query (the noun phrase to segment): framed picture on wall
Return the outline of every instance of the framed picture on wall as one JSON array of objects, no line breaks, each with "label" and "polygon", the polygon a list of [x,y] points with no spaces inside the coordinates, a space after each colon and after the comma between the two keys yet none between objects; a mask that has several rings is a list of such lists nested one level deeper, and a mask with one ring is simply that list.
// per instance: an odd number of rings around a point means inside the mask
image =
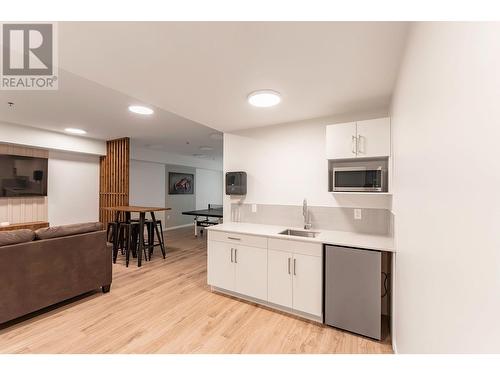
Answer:
[{"label": "framed picture on wall", "polygon": [[169,194],[194,194],[194,174],[185,173],[169,172]]}]

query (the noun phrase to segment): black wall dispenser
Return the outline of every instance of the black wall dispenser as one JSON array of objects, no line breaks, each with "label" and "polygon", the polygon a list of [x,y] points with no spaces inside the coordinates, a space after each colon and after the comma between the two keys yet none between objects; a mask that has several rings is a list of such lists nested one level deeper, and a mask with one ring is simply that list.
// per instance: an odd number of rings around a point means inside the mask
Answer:
[{"label": "black wall dispenser", "polygon": [[246,172],[240,171],[235,172],[227,172],[225,176],[226,186],[226,195],[246,195],[247,191],[247,176]]}]

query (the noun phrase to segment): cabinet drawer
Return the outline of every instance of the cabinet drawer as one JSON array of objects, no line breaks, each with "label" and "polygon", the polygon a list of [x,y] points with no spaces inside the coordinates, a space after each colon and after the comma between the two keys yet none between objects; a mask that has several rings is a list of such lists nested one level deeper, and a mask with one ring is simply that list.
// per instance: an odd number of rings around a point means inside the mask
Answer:
[{"label": "cabinet drawer", "polygon": [[250,235],[227,232],[222,232],[218,231],[210,230],[208,236],[210,241],[219,241],[233,244],[237,245],[238,244],[248,246],[258,247],[263,248],[267,248],[267,244],[268,242],[267,237],[256,236]]},{"label": "cabinet drawer", "polygon": [[269,238],[268,242],[268,246],[270,250],[274,250],[291,252],[305,255],[321,257],[322,255],[322,244],[318,243],[306,242],[294,240],[290,240],[273,238]]}]

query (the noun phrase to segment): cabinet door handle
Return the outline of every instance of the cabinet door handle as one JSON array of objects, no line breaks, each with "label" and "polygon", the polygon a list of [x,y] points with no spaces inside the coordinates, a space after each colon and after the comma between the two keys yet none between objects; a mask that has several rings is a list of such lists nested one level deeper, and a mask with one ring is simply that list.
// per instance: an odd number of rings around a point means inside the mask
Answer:
[{"label": "cabinet door handle", "polygon": [[354,135],[352,135],[352,153],[355,154],[357,153],[357,137]]},{"label": "cabinet door handle", "polygon": [[231,248],[231,263],[233,263],[233,250],[235,249]]},{"label": "cabinet door handle", "polygon": [[233,249],[235,250],[234,263],[238,263],[237,258],[237,248]]},{"label": "cabinet door handle", "polygon": [[233,240],[241,241],[240,240],[242,239],[240,238],[232,237],[228,237],[228,239]]},{"label": "cabinet door handle", "polygon": [[296,260],[294,257],[293,264],[293,274],[296,275]]},{"label": "cabinet door handle", "polygon": [[362,135],[359,135],[357,139],[357,147],[358,153],[364,153],[364,151],[362,149]]},{"label": "cabinet door handle", "polygon": [[289,256],[288,261],[288,274],[291,274],[290,263],[291,259]]}]

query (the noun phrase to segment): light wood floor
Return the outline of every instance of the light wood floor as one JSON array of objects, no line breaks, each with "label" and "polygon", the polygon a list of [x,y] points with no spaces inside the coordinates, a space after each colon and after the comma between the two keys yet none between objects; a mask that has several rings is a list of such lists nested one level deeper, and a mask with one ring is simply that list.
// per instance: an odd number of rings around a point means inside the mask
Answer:
[{"label": "light wood floor", "polygon": [[211,292],[206,283],[206,240],[194,238],[191,228],[185,228],[167,232],[168,259],[163,260],[158,255],[138,269],[135,263],[127,269],[121,256],[114,267],[113,281],[110,294],[92,293],[56,307],[0,327],[0,352],[5,353],[392,353],[389,336],[381,343],[332,328],[300,319],[219,294]]}]

